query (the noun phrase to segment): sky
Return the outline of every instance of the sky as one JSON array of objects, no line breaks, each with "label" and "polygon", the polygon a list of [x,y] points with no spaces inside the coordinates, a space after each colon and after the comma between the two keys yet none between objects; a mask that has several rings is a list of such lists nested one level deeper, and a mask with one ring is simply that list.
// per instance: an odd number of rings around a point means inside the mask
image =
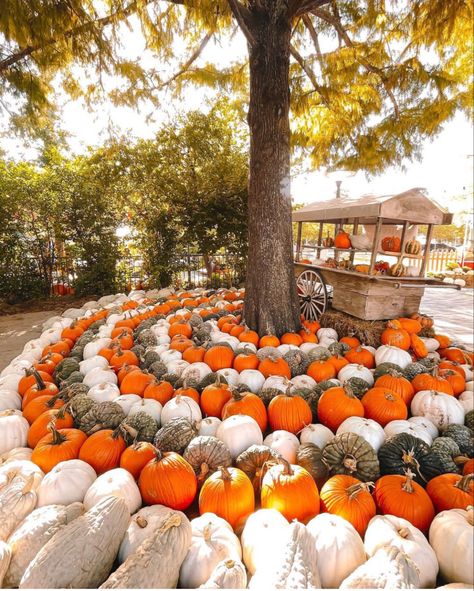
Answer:
[{"label": "sky", "polygon": [[[393,168],[387,169],[383,174],[369,178],[363,173],[344,179],[342,185],[343,192],[355,197],[367,193],[384,194],[400,192],[415,187],[425,187],[431,196],[443,205],[450,206],[452,196],[471,195],[472,189],[474,152],[472,127],[464,115],[459,114],[445,125],[444,130],[436,137],[424,143],[421,161],[407,162],[404,170]],[[107,138],[109,126],[131,137],[150,138],[165,121],[172,118],[180,110],[200,109],[207,91],[189,88],[181,102],[173,102],[165,93],[159,110],[144,105],[139,111],[125,107],[116,107],[109,102],[103,103],[90,112],[81,100],[73,101],[64,96],[62,108],[61,126],[69,135],[69,145],[72,153],[84,153],[88,146],[100,146]],[[292,198],[295,203],[305,203],[334,197],[336,189],[335,179],[321,171],[310,171],[306,166],[306,171],[292,178]],[[225,66],[245,56],[246,47],[243,35],[239,32],[231,39],[221,44],[210,42],[200,58],[200,64],[210,60],[221,66]],[[130,19],[131,30],[123,29],[123,53],[130,59],[139,59],[143,62],[158,67],[153,55],[147,50],[136,20]],[[30,159],[35,157],[35,151],[16,138],[4,137],[0,139],[0,145],[10,157]],[[166,79],[166,72],[172,73],[177,69],[175,64],[170,67],[163,64],[158,64]],[[177,39],[176,50],[186,56],[181,42]],[[151,114],[154,119],[150,122],[146,117]],[[115,80],[109,80],[112,86]]]}]

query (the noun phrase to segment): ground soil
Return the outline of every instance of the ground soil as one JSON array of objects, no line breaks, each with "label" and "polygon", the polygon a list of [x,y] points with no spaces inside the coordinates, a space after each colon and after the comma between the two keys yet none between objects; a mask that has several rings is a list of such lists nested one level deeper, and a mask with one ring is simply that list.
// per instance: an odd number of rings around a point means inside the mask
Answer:
[{"label": "ground soil", "polygon": [[46,311],[61,313],[69,308],[76,307],[81,307],[86,302],[96,298],[99,296],[85,296],[81,297],[71,296],[55,296],[51,297],[32,300],[15,304],[10,304],[0,299],[0,316],[6,316],[16,314],[33,312]]}]

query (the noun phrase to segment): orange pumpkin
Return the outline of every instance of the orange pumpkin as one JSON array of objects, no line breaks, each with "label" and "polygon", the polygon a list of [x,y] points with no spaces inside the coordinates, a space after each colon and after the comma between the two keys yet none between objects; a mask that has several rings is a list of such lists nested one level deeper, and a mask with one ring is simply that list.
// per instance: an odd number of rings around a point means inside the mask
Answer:
[{"label": "orange pumpkin", "polygon": [[321,327],[320,323],[316,320],[309,320],[305,319],[304,321],[303,319],[302,325],[308,330],[314,334],[318,333],[317,332]]},{"label": "orange pumpkin", "polygon": [[271,430],[284,430],[295,434],[301,431],[304,427],[312,422],[312,412],[308,403],[300,396],[292,394],[289,388],[287,392],[275,396],[270,402],[268,408],[268,418]]},{"label": "orange pumpkin", "polygon": [[396,236],[388,236],[383,238],[381,242],[382,250],[390,252],[401,252],[401,239]]},{"label": "orange pumpkin", "polygon": [[393,321],[389,321],[386,329],[382,332],[381,337],[381,341],[383,345],[394,346],[404,350],[408,351],[411,345],[411,339],[409,334],[406,330],[402,329],[399,323]]},{"label": "orange pumpkin", "polygon": [[333,364],[328,361],[322,360],[316,360],[311,363],[308,368],[306,373],[311,377],[317,382],[324,381],[336,377],[337,373],[335,368]]},{"label": "orange pumpkin", "polygon": [[46,395],[42,395],[36,397],[27,404],[23,410],[23,416],[31,425],[40,415],[49,410],[58,409],[64,406],[64,401],[54,396]]},{"label": "orange pumpkin", "polygon": [[452,389],[455,396],[458,396],[465,391],[466,382],[464,377],[457,371],[449,369],[443,369],[439,371],[439,376],[444,379],[450,384]]},{"label": "orange pumpkin", "polygon": [[454,371],[455,371],[460,374],[464,379],[466,376],[465,372],[461,364],[447,360],[442,360],[438,365],[438,369],[441,370],[448,369]]},{"label": "orange pumpkin", "polygon": [[174,389],[170,383],[166,381],[159,381],[155,380],[147,385],[143,393],[143,397],[146,399],[153,399],[158,401],[163,405],[167,403],[173,397]]},{"label": "orange pumpkin", "polygon": [[121,455],[126,448],[126,444],[120,433],[120,428],[115,430],[107,429],[98,431],[89,437],[82,447],[79,454],[79,458],[91,465],[99,475],[109,470],[119,466]]},{"label": "orange pumpkin", "polygon": [[362,482],[356,478],[348,475],[341,474],[330,477],[322,487],[320,492],[321,506],[322,511],[337,515],[345,519],[351,523],[359,534],[363,538],[369,522],[376,514],[376,506],[373,497],[369,491],[370,483]]},{"label": "orange pumpkin", "polygon": [[176,322],[171,325],[168,332],[169,336],[172,337],[176,335],[183,335],[189,338],[192,336],[192,326],[187,322],[183,322],[179,321],[181,322]]},{"label": "orange pumpkin", "polygon": [[346,249],[351,248],[351,243],[349,234],[345,232],[341,229],[339,231],[335,237],[334,242],[334,246],[337,248]]},{"label": "orange pumpkin", "polygon": [[281,344],[279,338],[274,335],[265,335],[259,339],[259,348],[268,347],[266,346],[273,347],[277,347]]},{"label": "orange pumpkin", "polygon": [[270,467],[263,478],[261,490],[261,508],[276,509],[290,522],[296,519],[302,523],[306,523],[320,513],[320,500],[317,486],[312,477],[306,469],[297,465],[291,465],[285,460],[281,460],[281,463]]},{"label": "orange pumpkin", "polygon": [[303,339],[302,338],[299,334],[295,333],[287,332],[289,333],[285,333],[280,337],[281,344],[285,344],[299,346],[303,343]]},{"label": "orange pumpkin", "polygon": [[246,369],[257,369],[260,362],[256,354],[252,353],[241,353],[234,358],[233,364],[233,368],[240,373],[242,371]]},{"label": "orange pumpkin", "polygon": [[407,406],[410,404],[415,394],[412,384],[403,375],[396,371],[389,371],[388,373],[379,377],[376,381],[374,385],[377,388],[384,388],[401,396]]},{"label": "orange pumpkin", "polygon": [[234,352],[230,347],[222,345],[216,345],[207,350],[204,356],[204,361],[211,369],[214,372],[220,369],[231,368],[233,363],[234,357]]},{"label": "orange pumpkin", "polygon": [[379,510],[383,514],[388,514],[403,518],[407,520],[420,530],[426,533],[435,515],[434,506],[428,494],[420,485],[413,481],[413,475],[409,470],[406,476],[398,475],[390,475],[384,476],[377,480],[374,491],[374,499]]},{"label": "orange pumpkin", "polygon": [[55,353],[49,353],[44,357],[43,357],[37,362],[33,366],[37,371],[46,373],[52,375],[58,363],[63,359],[62,355]]},{"label": "orange pumpkin", "polygon": [[449,472],[438,476],[430,480],[427,485],[426,490],[433,503],[435,509],[437,513],[447,510],[454,509],[464,509],[474,503],[474,472],[463,476]]},{"label": "orange pumpkin", "polygon": [[345,354],[345,358],[351,363],[364,366],[369,369],[375,368],[375,358],[373,354],[368,350],[362,347],[356,347],[358,348],[353,348]]},{"label": "orange pumpkin", "polygon": [[156,449],[150,442],[138,442],[125,449],[120,458],[120,467],[125,469],[132,474],[132,475],[137,481],[142,470],[147,463],[155,458],[156,453]]},{"label": "orange pumpkin", "polygon": [[238,391],[234,391],[231,398],[223,405],[221,417],[223,421],[233,415],[242,414],[247,415],[253,418],[258,424],[263,433],[266,430],[268,421],[266,408],[263,402],[256,394],[249,392],[239,393]]},{"label": "orange pumpkin", "polygon": [[349,364],[349,362],[346,358],[341,356],[342,355],[336,355],[327,360],[329,361],[328,362],[332,364],[334,367],[336,371],[336,376],[342,368]]},{"label": "orange pumpkin", "polygon": [[290,380],[291,376],[291,370],[287,362],[281,357],[272,356],[268,356],[259,363],[258,369],[266,378],[272,376],[281,376],[285,377]]},{"label": "orange pumpkin", "polygon": [[440,345],[440,349],[445,349],[449,347],[451,343],[451,341],[449,337],[445,335],[439,335],[435,334],[434,338],[438,341]]},{"label": "orange pumpkin", "polygon": [[365,413],[365,417],[374,420],[384,427],[389,422],[395,420],[405,420],[408,416],[408,409],[401,395],[385,388],[375,387],[366,392],[362,398],[362,403]]},{"label": "orange pumpkin", "polygon": [[228,385],[220,382],[219,377],[218,377],[216,382],[205,387],[201,394],[201,407],[206,416],[221,417],[224,405],[232,398],[232,394]]},{"label": "orange pumpkin", "polygon": [[438,352],[443,358],[462,364],[467,364],[472,365],[472,359],[468,352],[458,348],[454,347],[439,349]]},{"label": "orange pumpkin", "polygon": [[61,333],[61,339],[66,339],[64,338],[70,339],[74,342],[83,334],[84,330],[75,320],[70,326],[63,329]]},{"label": "orange pumpkin", "polygon": [[463,466],[463,475],[474,473],[474,459],[468,459]]},{"label": "orange pumpkin", "polygon": [[406,330],[410,335],[417,334],[421,331],[423,327],[420,322],[416,319],[408,318],[398,318],[398,322],[400,323],[402,329]]},{"label": "orange pumpkin", "polygon": [[79,430],[70,428],[57,430],[54,426],[51,426],[50,433],[39,440],[32,453],[31,460],[37,465],[46,473],[53,469],[60,462],[73,459],[77,459],[81,449],[87,438],[86,434]]},{"label": "orange pumpkin", "polygon": [[[248,342],[252,343],[256,346],[258,345],[259,341],[259,335],[254,331],[247,328],[244,328],[244,330],[238,334],[238,339],[242,342]],[[231,334],[233,334],[232,331]]]},{"label": "orange pumpkin", "polygon": [[356,348],[361,346],[361,343],[359,339],[353,336],[344,336],[338,341],[341,343],[347,344],[351,349]]},{"label": "orange pumpkin", "polygon": [[188,347],[183,351],[182,358],[189,363],[202,362],[204,358],[206,351],[205,347],[199,346],[195,345]]},{"label": "orange pumpkin", "polygon": [[132,372],[135,371],[140,371],[139,367],[135,365],[129,365],[125,364],[127,365],[122,366],[117,373],[118,384],[120,385],[127,374]]},{"label": "orange pumpkin", "polygon": [[147,386],[154,382],[156,379],[152,374],[145,371],[139,370],[141,371],[132,372],[128,373],[123,379],[120,385],[120,390],[121,394],[136,394],[142,396]]},{"label": "orange pumpkin", "polygon": [[194,342],[191,340],[187,338],[178,336],[173,338],[170,344],[170,349],[179,351],[179,352],[183,353],[189,348],[194,347]]},{"label": "orange pumpkin", "polygon": [[194,387],[189,387],[185,384],[184,386],[175,390],[172,396],[172,398],[174,398],[178,396],[186,396],[190,398],[196,402],[198,404],[200,404],[200,395],[197,389],[193,388]]},{"label": "orange pumpkin", "polygon": [[44,383],[55,383],[52,377],[49,373],[42,371],[36,371],[28,370],[25,376],[21,378],[18,384],[18,392],[22,398],[31,387],[36,386],[38,391],[44,388]]},{"label": "orange pumpkin", "polygon": [[126,364],[139,366],[139,360],[135,353],[129,350],[122,350],[120,346],[109,360],[109,365],[117,372],[122,367]]},{"label": "orange pumpkin", "polygon": [[55,428],[59,430],[73,427],[73,420],[71,415],[63,410],[51,409],[43,413],[32,423],[28,432],[27,442],[29,447],[33,449],[41,439],[50,433],[50,427],[54,425]]},{"label": "orange pumpkin", "polygon": [[318,417],[320,422],[335,433],[339,426],[348,418],[353,416],[364,417],[364,408],[361,402],[353,393],[349,387],[336,387],[330,388],[323,392],[318,403]]},{"label": "orange pumpkin", "polygon": [[64,358],[70,354],[71,346],[66,342],[62,340],[50,345],[49,345],[44,348],[42,352],[42,356],[46,355],[50,352],[60,353]]},{"label": "orange pumpkin", "polygon": [[415,391],[416,392],[424,390],[433,390],[451,395],[455,394],[454,393],[451,385],[445,378],[438,376],[437,372],[435,372],[434,375],[428,373],[424,373],[416,375],[412,381],[412,385]]},{"label": "orange pumpkin", "polygon": [[246,520],[250,514],[254,512],[255,506],[254,489],[251,481],[247,475],[240,469],[232,467],[222,467],[208,477],[202,487],[199,496],[199,512],[201,515],[205,513],[213,513],[227,521],[237,533],[242,530]]},{"label": "orange pumpkin", "polygon": [[425,358],[428,354],[428,350],[425,344],[422,339],[415,334],[411,334],[411,349],[415,354],[417,358]]},{"label": "orange pumpkin", "polygon": [[163,453],[155,448],[155,457],[146,464],[141,471],[138,482],[139,488],[144,502],[149,505],[160,504],[176,510],[185,510],[192,504],[197,491],[197,479],[194,471],[190,464],[181,456],[174,452]]}]

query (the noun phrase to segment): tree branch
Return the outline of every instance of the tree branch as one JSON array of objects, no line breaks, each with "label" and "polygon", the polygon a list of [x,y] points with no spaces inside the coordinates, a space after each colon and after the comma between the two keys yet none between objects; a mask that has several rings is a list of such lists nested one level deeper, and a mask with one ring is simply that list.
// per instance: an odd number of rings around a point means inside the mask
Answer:
[{"label": "tree branch", "polygon": [[[385,77],[382,70],[365,59],[366,58],[356,56],[356,60],[369,71],[378,75],[383,86],[394,108],[395,115],[399,118],[400,112],[398,102]],[[340,21],[336,16],[323,9],[316,9],[311,12],[329,24],[333,25],[339,35],[348,47],[355,48],[355,45]]]},{"label": "tree branch", "polygon": [[[0,73],[5,71],[15,64],[37,51],[56,44],[60,38],[68,39],[97,27],[103,28],[108,25],[118,20],[122,20],[129,17],[137,10],[140,3],[138,0],[135,0],[122,10],[119,10],[105,17],[90,21],[67,31],[61,34],[57,37],[52,37],[41,43],[34,45],[29,45],[21,49],[17,52],[0,61]],[[176,4],[182,4],[185,0],[166,0]],[[155,0],[144,0],[146,6]]]},{"label": "tree branch", "polygon": [[251,15],[250,11],[237,0],[227,0],[229,6],[233,15],[246,38],[248,43],[252,46],[255,46],[256,42],[255,38],[251,31],[249,27],[249,23],[251,19]]},{"label": "tree branch", "polygon": [[326,97],[323,89],[318,82],[315,74],[309,66],[301,55],[293,45],[290,45],[290,52],[291,54],[306,74],[311,82],[314,88],[320,95],[323,99],[324,102],[328,107],[327,102],[327,97]]},{"label": "tree branch", "polygon": [[182,64],[177,72],[166,81],[159,86],[159,90],[167,86],[177,79],[180,76],[185,73],[194,62],[200,55],[212,37],[213,33],[207,33],[203,38],[198,46],[188,59]]},{"label": "tree branch", "polygon": [[294,6],[292,8],[290,3],[290,14],[295,17],[301,16],[313,10],[328,4],[331,0],[297,0],[293,2]]},{"label": "tree branch", "polygon": [[319,62],[323,79],[325,79],[324,68],[324,62],[322,53],[319,42],[318,34],[308,14],[304,14],[302,18],[303,22],[309,33],[312,39],[316,51],[316,55]]}]

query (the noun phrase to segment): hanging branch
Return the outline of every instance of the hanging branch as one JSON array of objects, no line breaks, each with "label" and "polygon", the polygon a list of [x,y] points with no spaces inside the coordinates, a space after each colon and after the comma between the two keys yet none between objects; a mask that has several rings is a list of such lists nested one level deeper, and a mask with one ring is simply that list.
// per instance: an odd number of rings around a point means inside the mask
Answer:
[{"label": "hanging branch", "polygon": [[233,15],[237,21],[248,42],[251,46],[255,46],[256,42],[255,38],[250,29],[248,23],[251,19],[251,15],[250,11],[237,0],[227,0],[229,6]]},{"label": "hanging branch", "polygon": [[212,37],[213,33],[207,33],[203,38],[198,46],[188,59],[182,64],[177,72],[166,81],[159,85],[158,89],[162,89],[169,85],[173,82],[179,77],[183,74],[188,71],[189,67],[193,64],[200,55]]}]

